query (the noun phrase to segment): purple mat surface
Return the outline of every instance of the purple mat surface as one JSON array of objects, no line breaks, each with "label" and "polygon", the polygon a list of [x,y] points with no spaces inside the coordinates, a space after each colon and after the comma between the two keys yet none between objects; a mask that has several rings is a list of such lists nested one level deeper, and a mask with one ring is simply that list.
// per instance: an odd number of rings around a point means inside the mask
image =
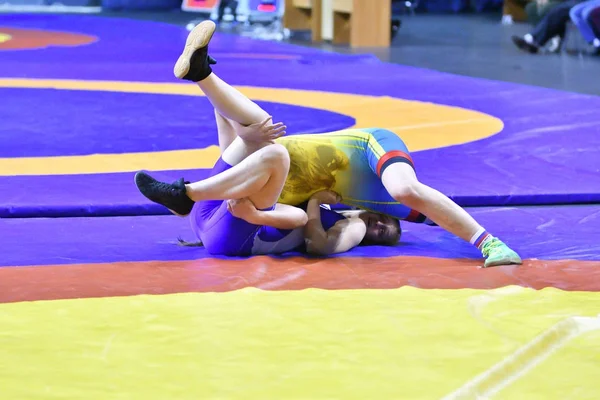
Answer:
[{"label": "purple mat surface", "polygon": [[[163,151],[200,148],[218,145],[217,133],[212,106],[206,97],[170,95],[159,96],[150,94],[24,89],[0,89],[0,97],[11,99],[0,110],[0,157],[42,157],[66,155],[79,155]],[[324,110],[267,102],[257,102],[264,110],[290,125],[289,134],[309,132],[318,134],[322,129],[333,130],[343,129],[355,124],[354,118]],[[38,118],[31,120],[32,111]]]},{"label": "purple mat surface", "polygon": [[[347,56],[292,45],[254,40],[230,35],[217,35],[210,49],[219,60],[218,74],[234,85],[278,87],[389,96],[468,108],[495,116],[505,123],[504,131],[490,138],[463,145],[414,153],[421,180],[437,188],[464,206],[591,203],[600,201],[600,98],[520,85],[471,78],[379,62],[372,56]],[[158,23],[86,16],[5,16],[0,16],[1,26],[40,28],[76,32],[100,36],[99,42],[80,47],[19,51],[0,51],[0,76],[12,77],[175,82],[171,70],[187,32],[179,27]],[[137,194],[129,173],[90,176],[46,177],[0,177],[0,216],[99,215],[124,215],[135,209],[145,213],[161,212]],[[328,130],[317,123],[311,125],[301,113],[297,119],[286,121],[291,131]],[[34,200],[12,189],[21,185],[46,187]],[[115,113],[113,119],[105,116],[106,129],[115,129],[128,117]],[[21,113],[11,124],[35,127]],[[330,113],[324,118],[342,124],[343,117]],[[154,128],[156,132],[170,132],[167,122]],[[181,172],[165,172],[164,177],[176,179]],[[140,110],[127,110],[135,116]]]},{"label": "purple mat surface", "polygon": [[[11,266],[95,263],[126,261],[185,260],[211,257],[203,248],[177,246],[177,237],[195,241],[187,219],[170,216],[144,216],[140,217],[113,217],[41,219],[10,219],[0,220],[0,235],[3,239],[0,266]],[[494,234],[500,237],[518,251],[523,258],[593,260],[600,260],[600,244],[598,228],[600,224],[600,206],[543,206],[529,207],[476,208],[467,210]],[[445,258],[480,258],[479,252],[469,244],[442,230],[441,228],[405,223],[401,244],[395,247],[359,247],[341,256],[372,257],[405,256],[423,256]]]},{"label": "purple mat surface", "polygon": [[[0,179],[0,218],[62,217],[94,216],[166,215],[170,213],[163,207],[148,200],[141,195],[133,183],[135,172],[113,174],[67,175],[53,176],[18,176],[7,179]],[[207,178],[210,170],[184,170],[167,173],[163,172],[153,172],[152,176],[164,181],[172,181],[182,176],[193,181]],[[15,188],[44,187],[44,191],[33,196],[24,191]]]}]

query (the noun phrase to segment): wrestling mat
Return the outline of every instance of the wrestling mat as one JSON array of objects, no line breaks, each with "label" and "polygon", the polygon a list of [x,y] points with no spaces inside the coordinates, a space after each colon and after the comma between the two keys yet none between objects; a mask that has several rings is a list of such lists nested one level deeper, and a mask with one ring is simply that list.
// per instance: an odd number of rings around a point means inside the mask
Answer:
[{"label": "wrestling mat", "polygon": [[600,98],[460,76],[383,63],[370,56],[352,56],[217,33],[211,45],[219,74],[289,126],[289,134],[375,126],[391,129],[407,141],[422,180],[450,196],[524,257],[524,266],[483,269],[476,249],[438,228],[404,223],[402,241],[396,248],[365,247],[327,259],[291,254],[278,257],[229,258],[209,256],[202,248],[181,248],[176,238],[193,239],[187,220],[171,216],[144,199],[132,183],[135,170],[153,170],[161,179],[203,178],[218,156],[214,119],[209,102],[196,87],[174,80],[171,68],[188,33],[182,28],[160,23],[86,16],[0,15],[0,154],[0,322],[0,386],[5,399],[187,399],[210,398],[361,399],[459,399],[466,398],[533,399],[598,399],[600,316],[600,161]]}]

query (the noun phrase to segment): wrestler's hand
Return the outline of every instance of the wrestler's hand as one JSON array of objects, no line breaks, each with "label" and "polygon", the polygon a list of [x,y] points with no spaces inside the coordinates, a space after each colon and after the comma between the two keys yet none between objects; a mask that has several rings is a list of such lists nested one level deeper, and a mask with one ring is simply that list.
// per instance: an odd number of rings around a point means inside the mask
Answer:
[{"label": "wrestler's hand", "polygon": [[236,125],[236,134],[245,141],[252,142],[272,142],[276,139],[286,134],[287,127],[281,122],[274,124],[272,122],[272,117],[270,116],[259,123],[253,124],[248,126]]},{"label": "wrestler's hand", "polygon": [[243,219],[249,222],[254,219],[258,211],[252,202],[246,198],[241,199],[231,200],[227,200],[227,207],[229,212],[234,216],[238,218]]},{"label": "wrestler's hand", "polygon": [[333,191],[327,190],[322,190],[324,191],[317,192],[311,196],[311,200],[317,200],[321,204],[327,204],[334,205],[339,203],[343,200],[340,195]]}]

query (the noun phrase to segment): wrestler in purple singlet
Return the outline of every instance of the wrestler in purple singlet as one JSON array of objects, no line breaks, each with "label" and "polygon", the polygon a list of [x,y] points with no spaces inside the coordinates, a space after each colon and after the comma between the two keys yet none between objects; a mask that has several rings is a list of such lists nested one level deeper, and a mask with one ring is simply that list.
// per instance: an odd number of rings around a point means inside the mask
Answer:
[{"label": "wrestler in purple singlet", "polygon": [[[203,200],[195,203],[190,216],[191,225],[194,232],[201,241],[208,252],[215,255],[236,256],[246,256],[258,254],[275,254],[300,249],[304,244],[304,236],[303,227],[292,230],[286,230],[265,226],[254,225],[232,215],[227,208],[227,201],[221,200]],[[338,221],[345,218],[344,216],[321,206],[321,216],[323,227],[326,231]],[[210,177],[233,167],[220,158],[211,170]],[[275,209],[274,205],[262,211],[269,211]],[[306,203],[299,207],[306,209]]]}]

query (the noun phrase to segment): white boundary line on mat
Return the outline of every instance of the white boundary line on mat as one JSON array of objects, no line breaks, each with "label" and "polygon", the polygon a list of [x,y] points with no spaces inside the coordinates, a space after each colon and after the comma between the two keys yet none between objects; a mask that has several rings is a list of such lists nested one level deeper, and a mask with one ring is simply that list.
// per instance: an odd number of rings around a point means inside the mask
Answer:
[{"label": "white boundary line on mat", "polygon": [[445,396],[442,400],[469,399],[486,399],[491,397],[531,370],[564,345],[570,340],[584,333],[600,329],[600,315],[596,317],[586,317],[576,316],[560,321],[518,349],[503,360],[466,383],[455,391]]}]

